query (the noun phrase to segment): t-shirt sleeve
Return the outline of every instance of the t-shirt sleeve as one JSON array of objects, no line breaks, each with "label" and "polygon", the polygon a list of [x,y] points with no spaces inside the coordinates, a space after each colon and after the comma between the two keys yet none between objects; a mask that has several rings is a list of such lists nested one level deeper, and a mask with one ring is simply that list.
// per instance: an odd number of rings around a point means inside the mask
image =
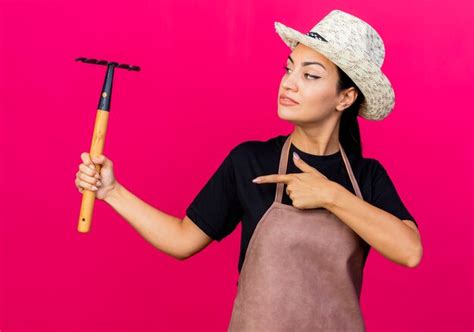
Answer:
[{"label": "t-shirt sleeve", "polygon": [[385,169],[380,162],[376,160],[376,163],[374,173],[374,178],[372,184],[372,204],[394,215],[402,220],[412,220],[418,228],[418,225],[414,218],[407,209],[401,199],[397,191],[393,182]]},{"label": "t-shirt sleeve", "polygon": [[186,210],[186,215],[209,236],[215,240],[220,241],[234,230],[241,219],[243,215],[243,209],[237,193],[237,189],[235,172],[232,155],[235,150],[235,147],[226,157],[211,177],[193,200]]}]

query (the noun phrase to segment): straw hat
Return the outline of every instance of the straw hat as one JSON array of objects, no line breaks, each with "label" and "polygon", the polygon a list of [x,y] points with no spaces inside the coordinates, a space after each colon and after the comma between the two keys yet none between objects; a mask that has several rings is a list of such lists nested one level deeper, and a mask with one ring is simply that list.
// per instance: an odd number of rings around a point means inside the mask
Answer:
[{"label": "straw hat", "polygon": [[304,34],[279,22],[275,22],[275,29],[285,43],[292,49],[301,43],[321,53],[334,63],[350,77],[364,95],[365,99],[360,108],[359,115],[370,120],[381,120],[388,116],[395,104],[395,95],[390,82],[381,70],[385,55],[384,42],[374,28],[359,18],[339,10],[333,10],[313,27],[308,33]]}]

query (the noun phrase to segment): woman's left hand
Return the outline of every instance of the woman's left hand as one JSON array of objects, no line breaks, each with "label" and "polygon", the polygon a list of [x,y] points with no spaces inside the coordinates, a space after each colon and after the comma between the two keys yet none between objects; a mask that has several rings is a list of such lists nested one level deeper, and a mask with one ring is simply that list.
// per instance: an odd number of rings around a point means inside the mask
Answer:
[{"label": "woman's left hand", "polygon": [[293,160],[296,166],[303,171],[303,173],[275,174],[260,176],[254,179],[253,182],[260,184],[265,183],[275,183],[282,182],[286,184],[286,193],[291,198],[293,207],[304,209],[308,209],[324,207],[333,199],[335,192],[335,182],[330,180],[315,168],[309,165],[302,160],[294,156]]}]

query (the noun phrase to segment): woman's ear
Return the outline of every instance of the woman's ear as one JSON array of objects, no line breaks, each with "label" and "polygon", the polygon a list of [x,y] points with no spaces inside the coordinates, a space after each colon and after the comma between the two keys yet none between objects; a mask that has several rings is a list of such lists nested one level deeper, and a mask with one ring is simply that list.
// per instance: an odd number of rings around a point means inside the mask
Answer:
[{"label": "woman's ear", "polygon": [[340,100],[336,106],[337,111],[342,111],[351,106],[355,101],[357,99],[358,93],[357,89],[355,87],[351,87],[341,91],[340,96]]}]

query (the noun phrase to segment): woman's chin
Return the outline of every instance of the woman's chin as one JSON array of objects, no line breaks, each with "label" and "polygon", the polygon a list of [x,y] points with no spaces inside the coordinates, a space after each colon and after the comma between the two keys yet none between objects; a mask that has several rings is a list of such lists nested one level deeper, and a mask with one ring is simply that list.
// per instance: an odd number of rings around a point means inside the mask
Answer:
[{"label": "woman's chin", "polygon": [[292,121],[290,120],[295,120],[300,117],[301,113],[302,112],[299,112],[297,108],[293,107],[288,107],[283,105],[279,105],[278,110],[278,116],[283,120]]}]

